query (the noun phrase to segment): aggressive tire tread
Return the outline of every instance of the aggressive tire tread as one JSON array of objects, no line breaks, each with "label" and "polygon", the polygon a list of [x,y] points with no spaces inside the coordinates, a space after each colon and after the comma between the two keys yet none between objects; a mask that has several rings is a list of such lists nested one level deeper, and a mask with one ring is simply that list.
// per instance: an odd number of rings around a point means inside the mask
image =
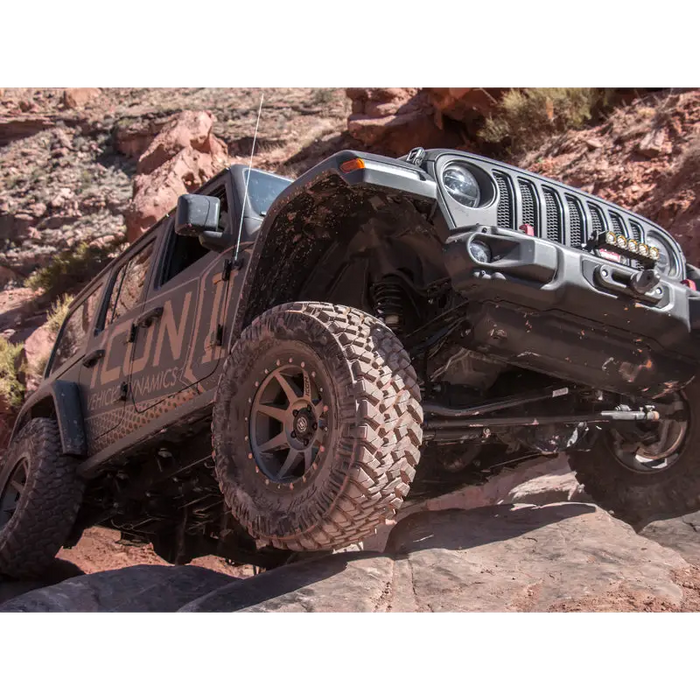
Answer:
[{"label": "aggressive tire tread", "polygon": [[28,457],[27,481],[16,511],[4,529],[0,530],[0,573],[13,578],[30,578],[38,576],[49,566],[66,540],[73,525],[82,501],[84,482],[77,477],[74,458],[63,455],[57,421],[47,418],[34,418],[26,424],[9,447],[5,459],[5,465],[15,463],[23,456]]},{"label": "aggressive tire tread", "polygon": [[[348,546],[371,534],[400,508],[412,482],[420,456],[422,412],[417,378],[407,353],[394,333],[379,320],[356,309],[322,302],[296,302],[273,308],[260,316],[245,330],[226,361],[214,409],[212,432],[217,475],[226,503],[236,517],[260,545],[271,544],[277,548],[295,550],[323,550]],[[278,512],[265,515],[240,488],[239,469],[230,439],[232,407],[246,399],[235,395],[252,363],[250,358],[272,341],[292,340],[295,327],[301,340],[312,338],[321,349],[336,387],[340,434],[324,493],[314,494],[313,507],[304,504],[304,513],[287,512],[280,518]]]}]

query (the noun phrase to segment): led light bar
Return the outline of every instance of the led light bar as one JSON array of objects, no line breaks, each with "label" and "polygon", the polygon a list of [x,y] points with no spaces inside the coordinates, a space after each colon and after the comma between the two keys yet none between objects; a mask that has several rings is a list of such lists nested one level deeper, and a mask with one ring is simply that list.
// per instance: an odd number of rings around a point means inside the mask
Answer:
[{"label": "led light bar", "polygon": [[588,247],[591,250],[598,250],[623,255],[628,258],[638,261],[646,268],[650,268],[654,266],[655,262],[659,260],[660,253],[658,248],[637,241],[629,238],[621,234],[617,234],[611,231],[606,231],[599,234],[589,242]]}]

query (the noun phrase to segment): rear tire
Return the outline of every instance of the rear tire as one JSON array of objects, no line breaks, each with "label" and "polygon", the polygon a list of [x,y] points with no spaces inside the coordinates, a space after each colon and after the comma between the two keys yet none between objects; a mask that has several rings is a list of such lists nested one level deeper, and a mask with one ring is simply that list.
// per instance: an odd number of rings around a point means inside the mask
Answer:
[{"label": "rear tire", "polygon": [[21,430],[10,445],[0,467],[0,574],[13,578],[36,578],[48,568],[67,539],[81,505],[85,483],[77,476],[75,459],[62,454],[62,448],[57,421],[47,418],[37,418],[29,421]]},{"label": "rear tire", "polygon": [[638,458],[625,455],[616,446],[615,434],[611,429],[599,436],[590,452],[574,452],[569,455],[570,465],[578,480],[595,502],[638,530],[655,520],[677,517],[700,510],[700,383],[696,380],[682,392],[687,414],[683,422],[682,431],[676,426],[675,431],[669,431],[668,456],[663,459],[648,460],[648,466],[639,462]]},{"label": "rear tire", "polygon": [[245,329],[226,362],[218,388],[212,428],[216,473],[228,507],[259,545],[291,550],[331,550],[359,542],[376,531],[402,505],[414,477],[422,439],[420,393],[409,356],[391,330],[379,320],[353,308],[317,302],[296,302],[268,310]]}]

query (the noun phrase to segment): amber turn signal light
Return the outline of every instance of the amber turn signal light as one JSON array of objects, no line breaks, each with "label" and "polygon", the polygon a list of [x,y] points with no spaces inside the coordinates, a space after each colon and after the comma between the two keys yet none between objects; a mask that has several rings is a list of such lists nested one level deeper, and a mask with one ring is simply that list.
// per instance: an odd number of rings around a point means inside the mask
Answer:
[{"label": "amber turn signal light", "polygon": [[360,169],[364,169],[365,165],[364,161],[360,158],[356,158],[351,160],[343,162],[340,166],[340,170],[345,173],[349,173]]}]

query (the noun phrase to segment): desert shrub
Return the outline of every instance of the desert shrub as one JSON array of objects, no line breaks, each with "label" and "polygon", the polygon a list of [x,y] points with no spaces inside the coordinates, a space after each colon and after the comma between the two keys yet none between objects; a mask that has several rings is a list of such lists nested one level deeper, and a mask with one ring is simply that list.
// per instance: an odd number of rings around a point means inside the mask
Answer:
[{"label": "desert shrub", "polygon": [[[54,301],[47,315],[47,320],[46,325],[54,343],[66,317],[71,303],[74,297],[69,294],[65,294]],[[38,378],[42,378],[51,354],[50,349],[47,353],[35,359],[30,369],[31,373]]]},{"label": "desert shrub", "polygon": [[607,91],[590,88],[529,88],[527,89],[511,89],[503,96],[495,114],[488,118],[478,136],[485,141],[502,145],[512,152],[521,152],[538,145],[544,137],[584,126],[594,113],[604,105],[608,98]]},{"label": "desert shrub", "polygon": [[313,91],[312,96],[312,100],[314,104],[328,104],[334,101],[335,95],[334,89],[330,88],[318,88]]},{"label": "desert shrub", "polygon": [[20,369],[18,369],[19,357],[23,347],[22,344],[14,344],[6,340],[4,337],[0,336],[0,399],[4,399],[7,404],[13,407],[17,406],[21,403],[24,392],[24,387],[18,376]]},{"label": "desert shrub", "polygon": [[35,291],[42,290],[51,296],[57,296],[78,288],[93,278],[114,256],[118,248],[117,244],[106,246],[90,245],[84,242],[73,248],[57,255],[50,263],[31,274],[26,281],[26,285]]},{"label": "desert shrub", "polygon": [[56,337],[66,317],[70,305],[74,297],[69,294],[64,294],[54,301],[47,315],[47,323],[48,329],[54,338]]}]

